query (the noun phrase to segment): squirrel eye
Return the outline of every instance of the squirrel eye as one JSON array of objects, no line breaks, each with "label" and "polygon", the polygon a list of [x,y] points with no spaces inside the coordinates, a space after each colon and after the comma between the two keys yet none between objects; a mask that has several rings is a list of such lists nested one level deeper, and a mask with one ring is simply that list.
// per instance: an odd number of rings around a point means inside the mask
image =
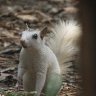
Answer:
[{"label": "squirrel eye", "polygon": [[39,37],[37,36],[39,35],[36,34],[32,35],[33,40],[34,39],[37,39]]}]

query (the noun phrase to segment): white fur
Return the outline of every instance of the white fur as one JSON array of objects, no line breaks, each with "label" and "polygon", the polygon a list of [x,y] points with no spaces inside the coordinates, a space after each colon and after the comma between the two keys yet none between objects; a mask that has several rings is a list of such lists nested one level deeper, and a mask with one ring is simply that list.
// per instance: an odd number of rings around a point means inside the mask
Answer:
[{"label": "white fur", "polygon": [[[20,82],[22,78],[23,80],[23,86],[26,91],[30,91],[35,90],[38,92],[37,96],[39,96],[46,83],[45,82],[49,79],[47,78],[51,78],[51,74],[53,76],[56,74],[60,75],[60,69],[59,65],[62,66],[63,63],[67,61],[65,60],[69,58],[72,56],[77,53],[79,49],[78,46],[78,42],[81,34],[79,25],[74,21],[72,20],[71,20],[64,22],[65,21],[61,21],[52,28],[52,34],[49,34],[48,37],[41,39],[40,36],[40,31],[38,30],[32,30],[32,32],[26,31],[24,31],[22,36],[21,39],[22,40],[24,40],[27,46],[27,48],[22,48],[20,55],[20,62],[18,68],[18,77]],[[38,33],[38,40],[32,39],[32,35],[36,33],[37,35]],[[64,65],[63,67],[61,67],[61,70],[66,69]],[[54,82],[56,81],[55,79]]]},{"label": "white fur", "polygon": [[[66,66],[65,68],[66,65],[62,65],[65,63],[63,62],[66,62],[72,58],[79,50],[80,49],[79,46],[81,34],[81,30],[80,26],[76,21],[72,20],[69,20],[65,21],[60,21],[55,25],[54,26],[52,29],[52,33],[48,35],[50,36],[46,38],[46,43],[52,50],[55,54],[58,60],[61,67],[62,71],[66,70]],[[64,73],[63,71],[62,73]],[[50,38],[51,37],[53,38]]]},{"label": "white fur", "polygon": [[[40,96],[40,94],[45,85],[45,84],[52,74],[53,76],[56,75],[60,75],[61,73],[60,74],[60,69],[58,61],[55,55],[51,49],[47,46],[45,45],[44,40],[43,38],[43,41],[40,37],[40,32],[38,30],[34,30],[36,31],[30,32],[24,31],[22,35],[21,40],[25,41],[25,43],[27,46],[27,48],[22,48],[21,52],[20,53],[20,57],[18,69],[18,81],[20,82],[22,78],[23,80],[23,86],[25,91],[37,91],[37,95],[35,96]],[[38,36],[38,39],[34,39],[31,37],[35,34],[39,35]]]}]

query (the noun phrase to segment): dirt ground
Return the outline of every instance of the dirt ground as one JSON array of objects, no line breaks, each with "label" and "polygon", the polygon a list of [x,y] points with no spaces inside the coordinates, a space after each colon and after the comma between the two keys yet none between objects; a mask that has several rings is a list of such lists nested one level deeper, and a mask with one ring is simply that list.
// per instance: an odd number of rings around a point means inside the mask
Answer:
[{"label": "dirt ground", "polygon": [[[31,28],[41,28],[45,26],[49,26],[50,24],[50,22],[55,22],[59,20],[59,19],[63,19],[65,20],[71,17],[75,19],[76,20],[78,20],[78,15],[77,13],[79,12],[78,7],[79,0],[0,0],[0,89],[2,89],[6,91],[10,90],[12,91],[17,81],[16,78],[17,71],[17,67],[19,62],[18,57],[19,59],[19,55],[21,48],[20,41],[19,43],[20,37],[20,33],[27,28],[26,24]],[[77,68],[72,67],[74,70],[66,74],[66,78],[63,83],[63,84],[59,93],[59,96],[80,96],[80,93],[82,89],[80,86],[81,79],[76,69]],[[2,93],[1,91],[0,94]],[[72,61],[71,63],[73,63]]]}]

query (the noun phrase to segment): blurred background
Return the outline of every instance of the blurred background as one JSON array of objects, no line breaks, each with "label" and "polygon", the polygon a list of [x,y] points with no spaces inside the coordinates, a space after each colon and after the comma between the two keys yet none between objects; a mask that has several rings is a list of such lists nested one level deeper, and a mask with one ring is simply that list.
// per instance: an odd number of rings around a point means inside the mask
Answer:
[{"label": "blurred background", "polygon": [[[0,0],[0,88],[6,90],[13,90],[15,85],[17,81],[16,78],[17,70],[17,66],[19,62],[18,58],[21,47],[19,41],[20,37],[20,33],[27,28],[26,24],[31,28],[37,29],[35,28],[41,28],[45,26],[50,26],[50,22],[56,22],[60,19],[66,20],[71,18],[79,22],[79,18],[78,16],[79,10],[78,8],[79,0]],[[78,72],[77,66],[75,66],[75,62],[77,65],[78,59],[77,61],[78,55],[77,53],[75,60],[73,60],[65,63],[67,64],[71,63],[70,69],[66,75],[63,76],[66,77],[63,82],[64,82],[59,93],[59,96],[81,96],[82,91],[81,82],[82,81],[81,77]]]}]

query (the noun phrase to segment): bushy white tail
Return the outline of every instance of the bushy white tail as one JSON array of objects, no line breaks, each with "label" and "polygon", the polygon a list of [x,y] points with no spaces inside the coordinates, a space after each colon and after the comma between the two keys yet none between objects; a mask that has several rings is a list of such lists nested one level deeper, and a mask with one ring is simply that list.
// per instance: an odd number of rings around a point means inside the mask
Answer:
[{"label": "bushy white tail", "polygon": [[79,50],[79,44],[77,44],[81,42],[79,42],[81,35],[81,30],[79,25],[76,21],[72,20],[68,20],[66,21],[59,21],[59,23],[55,24],[53,28],[52,27],[52,32],[49,36],[48,38],[47,36],[47,42],[46,40],[47,45],[51,48],[57,57],[59,62],[62,69],[63,70],[65,70],[65,68],[63,68],[64,61],[65,62],[66,62],[76,54]]}]

